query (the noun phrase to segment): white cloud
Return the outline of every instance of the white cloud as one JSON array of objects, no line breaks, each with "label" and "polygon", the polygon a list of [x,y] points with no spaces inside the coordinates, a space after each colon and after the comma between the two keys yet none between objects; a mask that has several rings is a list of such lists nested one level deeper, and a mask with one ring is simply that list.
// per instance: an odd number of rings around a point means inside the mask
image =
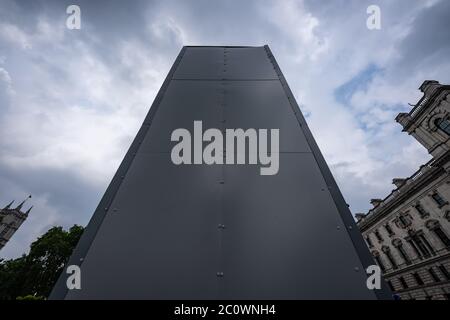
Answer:
[{"label": "white cloud", "polygon": [[[172,62],[159,52],[153,51],[137,39],[128,39],[117,44],[114,61],[105,61],[99,53],[94,51],[93,44],[77,38],[69,40],[60,34],[54,37],[54,27],[47,21],[39,18],[34,37],[21,31],[22,42],[27,44],[19,49],[30,48],[20,61],[27,67],[27,75],[20,71],[12,76],[27,80],[14,82],[6,69],[0,67],[0,100],[8,98],[8,103],[4,106],[7,111],[0,116],[0,146],[2,150],[0,157],[0,166],[11,173],[28,172],[43,172],[53,171],[70,173],[79,177],[85,185],[104,190],[123,157],[151,104]],[[66,225],[76,223],[85,224],[93,211],[80,213],[78,218],[63,211],[60,205],[56,206],[53,197],[42,188],[38,194],[34,194],[32,202],[35,206],[33,213],[8,246],[1,252],[2,256],[10,257],[25,252],[32,240],[55,223]],[[28,192],[25,181],[10,181],[9,199],[2,193],[3,202]],[[20,30],[10,26],[8,30]],[[17,70],[17,65],[10,68]],[[50,37],[54,41],[49,44]]]},{"label": "white cloud", "polygon": [[26,33],[23,31],[17,26],[12,24],[6,23],[0,23],[0,37],[5,41],[7,41],[13,44],[18,46],[23,49],[31,49],[31,45],[30,40]]},{"label": "white cloud", "polygon": [[274,1],[270,5],[260,7],[263,14],[268,21],[282,32],[283,40],[290,49],[296,48],[295,52],[290,53],[296,62],[311,61],[317,60],[318,56],[328,50],[328,38],[318,36],[316,30],[320,23],[319,19],[315,17],[312,13],[306,11],[302,1],[289,0],[285,1]]},{"label": "white cloud", "polygon": [[9,74],[5,69],[0,67],[0,80],[2,84],[2,96],[10,96],[14,94],[14,92],[11,85],[12,85],[12,80]]}]

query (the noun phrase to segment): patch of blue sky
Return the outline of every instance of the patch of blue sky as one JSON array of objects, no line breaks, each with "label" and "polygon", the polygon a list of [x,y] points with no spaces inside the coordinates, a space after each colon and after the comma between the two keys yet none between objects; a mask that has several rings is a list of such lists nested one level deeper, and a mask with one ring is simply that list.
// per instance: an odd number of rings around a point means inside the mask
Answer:
[{"label": "patch of blue sky", "polygon": [[384,70],[373,64],[369,64],[368,66],[354,77],[345,83],[334,90],[334,96],[336,101],[344,105],[348,106],[354,93],[361,91],[367,90],[368,86],[377,74],[379,74]]}]

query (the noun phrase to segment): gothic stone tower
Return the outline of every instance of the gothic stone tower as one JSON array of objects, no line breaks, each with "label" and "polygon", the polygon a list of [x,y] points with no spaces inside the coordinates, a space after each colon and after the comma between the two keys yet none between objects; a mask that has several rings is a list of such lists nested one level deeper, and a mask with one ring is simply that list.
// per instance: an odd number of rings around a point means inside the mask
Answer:
[{"label": "gothic stone tower", "polygon": [[11,209],[11,207],[14,201],[10,202],[7,206],[0,210],[0,251],[4,247],[9,240],[22,224],[26,219],[32,208],[31,206],[26,212],[22,212],[22,208],[27,199],[31,197],[30,195],[28,198],[23,201],[15,208]]}]

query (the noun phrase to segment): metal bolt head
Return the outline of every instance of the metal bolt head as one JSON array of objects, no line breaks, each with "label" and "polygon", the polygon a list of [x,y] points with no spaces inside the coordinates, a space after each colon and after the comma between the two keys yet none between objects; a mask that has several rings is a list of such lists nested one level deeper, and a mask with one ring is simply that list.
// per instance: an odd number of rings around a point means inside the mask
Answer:
[{"label": "metal bolt head", "polygon": [[218,277],[223,277],[224,275],[224,273],[222,272],[217,272],[216,275]]}]

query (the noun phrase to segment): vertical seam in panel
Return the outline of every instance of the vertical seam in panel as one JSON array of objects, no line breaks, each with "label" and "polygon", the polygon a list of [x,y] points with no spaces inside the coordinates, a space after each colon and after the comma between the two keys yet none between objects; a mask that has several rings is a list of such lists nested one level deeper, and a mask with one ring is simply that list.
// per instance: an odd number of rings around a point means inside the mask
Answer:
[{"label": "vertical seam in panel", "polygon": [[[293,95],[287,83],[277,62],[268,45],[264,46],[267,56],[274,67],[290,105],[304,134],[309,146],[322,174],[322,176],[329,188],[330,194],[344,225],[346,231],[350,238],[361,264],[366,268],[370,265],[375,265],[374,261],[364,243],[361,235],[357,230],[357,226],[345,201],[319,148],[312,135]],[[386,283],[382,280],[382,289],[372,291],[378,299],[391,299]],[[351,226],[352,232],[347,229]],[[365,269],[360,271],[365,273]]]},{"label": "vertical seam in panel", "polygon": [[[218,230],[219,234],[219,257],[218,272],[224,272],[224,253],[223,249],[224,243],[224,211],[225,183],[224,164],[222,164],[220,171],[220,199],[219,222]],[[225,89],[224,82],[221,82],[219,92],[219,96],[221,129],[223,135],[225,131],[224,117],[225,110]],[[218,298],[223,300],[223,287],[224,283],[223,278],[219,277],[217,278],[218,284]],[[222,160],[225,164],[225,151],[222,145]]]},{"label": "vertical seam in panel", "polygon": [[67,265],[77,265],[81,266],[102,224],[104,219],[110,208],[109,207],[112,203],[139,149],[143,140],[147,133],[158,108],[168,86],[187,48],[183,47],[177,57],[154,101],[144,121],[135,137],[119,167],[111,181],[107,189],[83,233],[69,260],[64,267],[48,299],[64,299],[68,292],[65,279],[66,277],[65,271]]},{"label": "vertical seam in panel", "polygon": [[[219,224],[218,229],[219,235],[218,272],[222,273],[222,277],[217,277],[218,298],[223,300],[224,294],[224,284],[225,280],[223,277],[229,275],[223,275],[225,264],[224,244],[225,230],[226,227],[225,222],[225,182],[225,175],[226,151],[222,145],[222,159],[223,163],[220,169],[220,198]],[[223,136],[225,136],[226,125],[225,124],[226,91],[226,81],[225,83],[226,76],[225,71],[226,73],[228,59],[227,54],[227,48],[223,47],[223,65],[221,68],[221,79],[218,91],[219,92],[220,126]]]}]

